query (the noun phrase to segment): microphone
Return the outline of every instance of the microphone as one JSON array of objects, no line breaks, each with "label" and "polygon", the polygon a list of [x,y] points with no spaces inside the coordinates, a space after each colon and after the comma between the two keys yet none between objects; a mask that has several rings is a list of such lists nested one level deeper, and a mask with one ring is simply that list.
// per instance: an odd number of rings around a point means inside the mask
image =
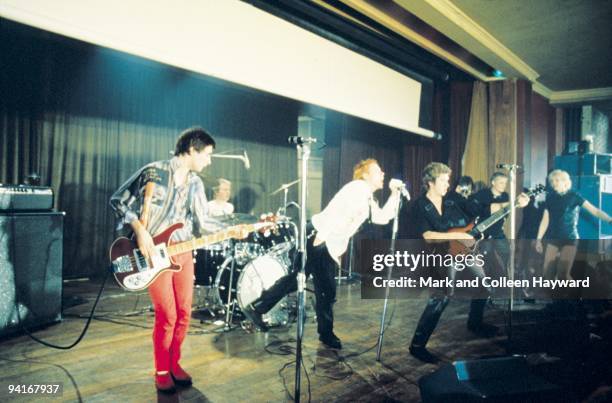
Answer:
[{"label": "microphone", "polygon": [[521,166],[516,164],[500,163],[496,165],[496,168],[501,169],[506,169],[508,170],[521,168]]},{"label": "microphone", "polygon": [[410,202],[411,198],[410,194],[405,184],[402,184],[401,188],[400,186],[400,191],[401,195],[405,197],[408,202],[409,200]]},{"label": "microphone", "polygon": [[399,179],[393,178],[390,181],[390,187],[399,189],[401,195],[405,197],[407,201],[411,201],[411,197],[409,192],[405,183]]},{"label": "microphone", "polygon": [[243,162],[246,170],[249,170],[250,168],[250,161],[246,150],[244,150],[244,154],[243,155],[244,157]]},{"label": "microphone", "polygon": [[298,145],[316,143],[317,139],[316,138],[308,137],[295,136],[291,136],[289,137],[288,138],[288,143],[290,144],[294,144]]}]

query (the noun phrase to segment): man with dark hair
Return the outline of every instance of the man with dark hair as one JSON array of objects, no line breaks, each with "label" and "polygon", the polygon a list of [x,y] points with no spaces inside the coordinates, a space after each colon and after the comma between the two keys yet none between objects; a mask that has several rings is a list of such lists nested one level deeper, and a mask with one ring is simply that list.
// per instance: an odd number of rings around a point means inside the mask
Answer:
[{"label": "man with dark hair", "polygon": [[[210,164],[215,141],[203,128],[186,129],[177,140],[174,157],[169,160],[153,162],[140,169],[112,195],[110,203],[120,220],[118,230],[127,225],[131,227],[140,250],[147,260],[156,255],[153,237],[175,223],[182,222],[184,226],[173,233],[170,243],[193,239],[194,232],[215,231],[220,229],[207,215],[207,202],[202,181],[197,174]],[[192,384],[191,376],[181,368],[179,362],[181,355],[181,346],[187,333],[191,312],[194,278],[193,254],[188,252],[172,257],[182,268],[181,272],[165,271],[151,284],[148,290],[155,310],[155,323],[153,333],[153,343],[156,373],[155,384],[158,390],[165,392],[173,392],[176,384],[187,386]]]},{"label": "man with dark hair", "polygon": [[448,206],[452,206],[456,215],[456,224],[462,227],[467,225],[475,219],[476,215],[473,207],[469,200],[469,198],[472,193],[473,185],[473,179],[469,176],[463,176],[459,178],[453,191],[449,191],[444,197],[444,203]]}]

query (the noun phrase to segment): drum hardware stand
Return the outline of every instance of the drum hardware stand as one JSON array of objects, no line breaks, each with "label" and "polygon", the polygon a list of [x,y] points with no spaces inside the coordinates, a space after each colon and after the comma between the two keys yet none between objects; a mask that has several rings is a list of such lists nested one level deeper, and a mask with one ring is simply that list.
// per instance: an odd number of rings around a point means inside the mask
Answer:
[{"label": "drum hardware stand", "polygon": [[[214,318],[216,317],[216,313],[214,311],[211,307],[210,298],[209,293],[210,295],[210,286],[195,285],[194,288],[197,292],[198,297],[197,299],[198,303],[194,309],[198,314],[202,314],[204,312],[208,312],[211,317]],[[202,289],[204,289],[206,294],[202,298],[200,294]],[[205,323],[204,319],[200,319],[200,323]],[[203,304],[199,303],[203,300]]]},{"label": "drum hardware stand", "polygon": [[286,210],[288,206],[288,191],[290,187],[300,182],[300,178],[291,182],[284,184],[282,184],[279,188],[274,191],[270,193],[270,196],[274,195],[282,191],[284,192],[283,198],[283,202],[282,207],[278,208],[277,215],[287,216],[286,215]]},{"label": "drum hardware stand", "polygon": [[305,294],[306,276],[305,271],[307,259],[307,249],[306,242],[307,238],[306,229],[306,219],[308,164],[311,151],[310,144],[316,142],[316,138],[290,137],[288,142],[296,144],[297,149],[301,156],[301,197],[300,204],[302,207],[300,210],[300,231],[299,236],[298,251],[301,251],[301,263],[300,270],[297,276],[297,298],[298,296],[296,347],[296,361],[294,398],[296,403],[300,403],[301,381],[302,351],[302,339],[304,331],[305,301]]},{"label": "drum hardware stand", "polygon": [[[385,290],[385,297],[382,315],[381,314],[380,328],[377,345],[377,354],[376,359],[379,363],[381,361],[381,357],[384,334],[385,329],[384,329],[386,317],[386,313],[388,306],[388,302],[390,291],[389,281],[387,281],[387,286]],[[390,256],[395,254],[395,246],[397,237],[399,220],[399,213],[401,209],[402,205],[402,196],[400,196],[398,204],[393,223],[392,232],[391,242],[389,252]],[[388,271],[387,280],[390,280],[392,275],[392,271],[396,264],[392,264],[394,265],[387,266]]]}]

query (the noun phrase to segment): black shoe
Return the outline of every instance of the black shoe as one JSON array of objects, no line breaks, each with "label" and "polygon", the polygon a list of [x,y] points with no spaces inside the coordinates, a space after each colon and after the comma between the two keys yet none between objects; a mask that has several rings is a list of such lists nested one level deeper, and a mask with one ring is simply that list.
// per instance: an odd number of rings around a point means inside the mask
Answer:
[{"label": "black shoe", "polygon": [[268,332],[269,328],[266,323],[262,319],[262,315],[257,312],[251,304],[250,304],[242,310],[243,314],[260,330],[264,332]]},{"label": "black shoe", "polygon": [[320,341],[327,346],[334,349],[342,349],[342,345],[340,340],[332,331],[332,333],[324,335],[320,335],[319,338]]},{"label": "black shoe", "polygon": [[496,336],[499,330],[497,326],[492,325],[484,323],[481,323],[476,325],[472,324],[468,324],[468,330],[477,335],[484,338],[490,338]]},{"label": "black shoe", "polygon": [[440,361],[438,357],[431,353],[424,347],[419,347],[411,345],[409,349],[410,354],[414,357],[423,362],[428,363],[435,364]]}]

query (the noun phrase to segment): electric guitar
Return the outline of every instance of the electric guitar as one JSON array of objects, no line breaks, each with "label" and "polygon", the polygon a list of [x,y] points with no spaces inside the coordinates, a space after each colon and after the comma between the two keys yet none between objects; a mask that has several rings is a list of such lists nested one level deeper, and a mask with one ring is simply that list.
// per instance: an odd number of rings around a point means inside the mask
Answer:
[{"label": "electric guitar", "polygon": [[[475,249],[478,243],[483,237],[484,232],[496,223],[510,214],[511,206],[509,205],[502,208],[497,211],[484,220],[480,222],[475,221],[463,227],[450,228],[447,232],[450,233],[455,233],[459,232],[463,233],[467,233],[473,236],[476,240],[476,243],[469,249]],[[545,191],[545,186],[539,184],[525,194],[530,198]],[[459,253],[459,251],[451,245],[452,253],[456,252]],[[514,205],[518,207],[518,200]],[[453,244],[460,244],[460,242],[453,242]]]},{"label": "electric guitar", "polygon": [[179,271],[183,268],[172,260],[173,256],[200,248],[232,238],[239,238],[246,232],[252,232],[273,227],[277,224],[273,220],[249,224],[242,224],[233,226],[219,232],[190,240],[169,245],[168,243],[173,233],[183,227],[183,223],[177,223],[170,226],[153,238],[157,255],[148,260],[144,258],[135,241],[122,236],[114,241],[109,251],[112,271],[116,280],[121,287],[129,291],[137,291],[145,289],[150,285],[165,271]]}]

